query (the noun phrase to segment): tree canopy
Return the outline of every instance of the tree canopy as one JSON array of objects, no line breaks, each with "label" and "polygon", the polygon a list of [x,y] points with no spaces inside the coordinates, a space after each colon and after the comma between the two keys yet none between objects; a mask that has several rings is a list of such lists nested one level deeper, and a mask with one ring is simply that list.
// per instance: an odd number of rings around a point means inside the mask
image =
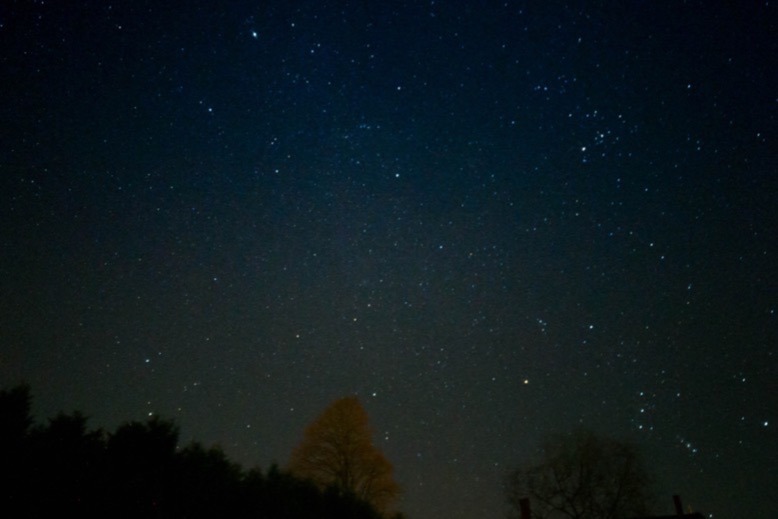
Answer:
[{"label": "tree canopy", "polygon": [[385,511],[399,494],[399,487],[392,477],[392,465],[372,443],[372,434],[367,414],[357,397],[346,397],[335,401],[316,419],[306,428],[302,441],[292,453],[289,468],[293,475],[313,481],[321,489],[333,486],[342,491],[354,494],[357,498],[367,501],[381,511]]},{"label": "tree canopy", "polygon": [[351,494],[320,489],[314,484],[273,467],[264,473],[257,468],[246,471],[228,459],[222,450],[216,446],[207,448],[195,442],[183,447],[179,446],[179,429],[173,422],[154,416],[143,422],[127,421],[112,433],[87,430],[87,417],[79,413],[60,414],[43,425],[35,425],[30,414],[30,390],[26,385],[0,391],[0,517],[28,518],[66,516],[85,518],[135,518],[139,517],[176,519],[261,517],[268,519],[381,519],[378,511],[368,503]]},{"label": "tree canopy", "polygon": [[571,434],[556,436],[544,443],[540,462],[513,470],[506,479],[506,494],[513,518],[520,514],[520,500],[527,497],[530,501],[533,518],[544,519],[568,518],[573,519],[617,519],[647,515],[649,506],[649,488],[650,478],[636,447],[629,443],[606,437],[599,436],[588,430],[578,430]]}]

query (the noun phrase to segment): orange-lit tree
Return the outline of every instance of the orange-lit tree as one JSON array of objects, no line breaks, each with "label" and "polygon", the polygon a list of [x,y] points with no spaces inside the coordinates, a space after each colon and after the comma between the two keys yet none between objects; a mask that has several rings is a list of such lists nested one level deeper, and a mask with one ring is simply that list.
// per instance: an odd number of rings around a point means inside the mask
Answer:
[{"label": "orange-lit tree", "polygon": [[305,430],[303,439],[292,453],[289,469],[296,476],[311,480],[321,488],[335,487],[342,491],[352,493],[359,498],[370,503],[379,511],[385,512],[399,493],[399,487],[392,477],[392,466],[384,456],[371,442],[372,433],[366,412],[356,397],[346,397],[335,401],[315,420]]}]

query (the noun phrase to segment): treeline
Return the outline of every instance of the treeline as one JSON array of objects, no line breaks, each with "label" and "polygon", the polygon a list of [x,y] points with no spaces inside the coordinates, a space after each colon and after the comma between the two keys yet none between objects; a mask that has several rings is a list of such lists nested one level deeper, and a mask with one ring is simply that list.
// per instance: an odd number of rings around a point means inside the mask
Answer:
[{"label": "treeline", "polygon": [[208,518],[327,519],[380,519],[381,515],[369,504],[337,488],[321,489],[274,466],[265,472],[255,468],[248,470],[229,460],[218,447],[207,448],[196,442],[182,448],[178,446],[179,430],[173,422],[153,417],[145,422],[132,421],[120,426],[114,433],[87,429],[86,418],[79,413],[57,415],[44,425],[34,425],[31,415],[31,398],[29,386],[22,385],[0,392],[0,517],[31,518],[63,516],[85,518]]}]

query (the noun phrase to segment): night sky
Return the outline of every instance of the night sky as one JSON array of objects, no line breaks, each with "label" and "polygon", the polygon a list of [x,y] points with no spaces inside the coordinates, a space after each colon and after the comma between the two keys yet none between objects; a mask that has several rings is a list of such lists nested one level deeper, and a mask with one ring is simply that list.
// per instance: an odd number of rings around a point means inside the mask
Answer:
[{"label": "night sky", "polygon": [[287,462],[306,425],[337,397],[358,394],[404,494],[398,507],[412,519],[500,517],[506,507],[501,486],[505,472],[536,456],[543,439],[581,426],[637,442],[657,478],[658,513],[670,513],[674,492],[695,509],[715,517],[778,517],[778,276],[776,7],[772,2],[256,1],[8,1],[0,6],[0,382],[4,389],[25,381],[31,385],[36,420],[80,409],[94,429],[159,415],[181,425],[181,443],[217,444],[245,468]]}]

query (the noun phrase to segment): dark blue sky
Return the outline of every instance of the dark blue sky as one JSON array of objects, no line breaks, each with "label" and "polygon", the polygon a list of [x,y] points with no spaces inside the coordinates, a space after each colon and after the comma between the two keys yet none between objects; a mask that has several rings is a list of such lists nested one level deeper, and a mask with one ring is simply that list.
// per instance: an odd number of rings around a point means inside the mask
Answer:
[{"label": "dark blue sky", "polygon": [[184,439],[219,444],[244,467],[287,461],[305,426],[337,396],[359,394],[405,493],[400,508],[412,519],[498,517],[503,511],[502,476],[535,455],[543,438],[581,426],[638,442],[657,476],[658,512],[671,512],[673,492],[697,510],[716,517],[776,516],[776,307],[776,12],[768,2],[440,2],[311,1],[305,2],[3,2],[0,19],[0,383],[30,382],[39,419],[79,408],[100,428],[157,413],[180,423]]}]

